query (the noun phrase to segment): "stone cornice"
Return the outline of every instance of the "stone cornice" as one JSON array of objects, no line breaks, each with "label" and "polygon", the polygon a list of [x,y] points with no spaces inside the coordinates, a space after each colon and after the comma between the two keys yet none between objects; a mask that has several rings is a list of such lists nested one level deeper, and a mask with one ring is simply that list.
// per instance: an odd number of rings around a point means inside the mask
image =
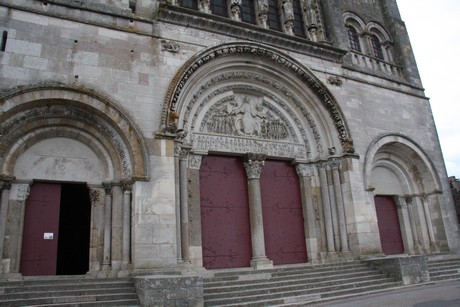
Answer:
[{"label": "stone cornice", "polygon": [[239,22],[234,20],[185,8],[164,3],[161,3],[159,8],[158,17],[159,21],[171,23],[177,25],[199,29],[233,37],[240,40],[245,39],[251,41],[255,41],[269,45],[298,53],[312,56],[334,62],[342,63],[342,58],[347,52],[341,49],[335,48],[325,43],[319,43],[293,36],[284,33],[262,28],[248,23]]}]

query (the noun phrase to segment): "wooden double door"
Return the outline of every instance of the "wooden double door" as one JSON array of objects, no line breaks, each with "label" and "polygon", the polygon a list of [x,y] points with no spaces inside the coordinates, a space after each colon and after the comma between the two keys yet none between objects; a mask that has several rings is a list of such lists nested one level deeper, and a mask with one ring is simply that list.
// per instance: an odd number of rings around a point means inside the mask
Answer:
[{"label": "wooden double door", "polygon": [[20,271],[24,276],[37,275],[67,275],[84,274],[88,271],[89,263],[90,228],[91,205],[87,186],[83,184],[53,183],[34,183],[31,187],[30,194],[26,202]]},{"label": "wooden double door", "polygon": [[399,219],[396,204],[392,196],[375,196],[374,201],[375,202],[377,218],[382,250],[384,254],[389,255],[398,254],[402,254],[404,250],[403,242],[401,232]]},{"label": "wooden double door", "polygon": [[[251,237],[251,228],[249,216],[248,184],[242,160],[238,157],[214,156],[205,156],[200,171],[201,214],[203,257],[204,268],[213,269],[248,267],[252,256]],[[263,168],[260,180],[260,184],[262,200],[263,225],[253,225],[253,227],[264,227],[266,255],[275,265],[284,264],[303,263],[307,261],[303,216],[301,203],[299,179],[294,169],[289,162],[282,161],[266,160]]]}]

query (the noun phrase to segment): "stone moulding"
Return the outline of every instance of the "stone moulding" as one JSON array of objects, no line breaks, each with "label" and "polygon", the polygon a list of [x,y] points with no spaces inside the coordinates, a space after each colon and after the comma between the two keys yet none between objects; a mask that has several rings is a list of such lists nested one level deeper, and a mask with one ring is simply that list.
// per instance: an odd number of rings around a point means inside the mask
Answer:
[{"label": "stone moulding", "polygon": [[[286,69],[295,76],[310,89],[320,100],[333,122],[336,129],[337,135],[342,145],[350,144],[351,138],[344,117],[333,96],[321,83],[316,77],[299,63],[290,57],[262,44],[246,42],[233,42],[216,46],[208,49],[198,54],[185,63],[175,76],[167,92],[162,114],[162,123],[161,130],[165,132],[175,133],[178,117],[176,107],[181,98],[181,93],[187,86],[189,81],[197,71],[206,64],[221,58],[229,56],[255,56],[268,62],[272,65],[282,69]],[[348,148],[347,153],[355,150]]]},{"label": "stone moulding", "polygon": [[[121,165],[125,170],[125,176],[131,177],[135,180],[148,180],[150,172],[148,149],[140,129],[135,124],[126,111],[116,105],[108,98],[94,90],[58,83],[48,83],[26,86],[21,86],[16,88],[0,91],[0,119],[2,135],[0,135],[2,139],[8,138],[8,132],[16,125],[21,124],[28,113],[31,118],[46,115],[67,117],[90,122],[100,128],[102,134],[106,135],[112,142],[113,147],[119,154],[120,158],[129,157],[125,162],[133,165]],[[51,105],[62,105],[62,101],[72,101],[75,108],[67,111],[53,108],[44,113],[32,105],[28,106],[29,102],[49,101]],[[91,108],[98,111],[99,115],[91,114]],[[9,112],[11,111],[25,114],[15,116]],[[126,173],[131,168],[130,174]]]},{"label": "stone moulding", "polygon": [[245,39],[264,42],[274,46],[313,56],[330,61],[341,63],[343,56],[347,53],[344,50],[332,47],[328,44],[315,42],[283,33],[260,27],[251,24],[235,21],[231,19],[201,12],[166,3],[160,3],[158,14],[158,20],[186,27],[192,27],[202,30],[211,31],[228,36],[230,35],[239,39]]}]

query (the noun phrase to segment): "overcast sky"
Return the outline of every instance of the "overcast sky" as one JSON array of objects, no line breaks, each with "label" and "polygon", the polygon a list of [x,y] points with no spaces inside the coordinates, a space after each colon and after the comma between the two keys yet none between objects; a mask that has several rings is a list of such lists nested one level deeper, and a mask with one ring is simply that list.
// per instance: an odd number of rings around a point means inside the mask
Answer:
[{"label": "overcast sky", "polygon": [[460,0],[397,0],[402,19],[406,25],[415,55],[425,91],[430,100],[443,152],[447,170],[449,176],[460,177]]}]

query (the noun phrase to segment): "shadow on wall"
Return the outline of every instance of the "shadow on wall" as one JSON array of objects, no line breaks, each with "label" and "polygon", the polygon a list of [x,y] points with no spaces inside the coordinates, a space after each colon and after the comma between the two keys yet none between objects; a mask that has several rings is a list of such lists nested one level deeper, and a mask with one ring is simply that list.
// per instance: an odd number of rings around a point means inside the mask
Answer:
[{"label": "shadow on wall", "polygon": [[449,176],[449,180],[453,197],[454,202],[458,220],[460,225],[460,180],[458,179],[454,176],[450,177]]}]

